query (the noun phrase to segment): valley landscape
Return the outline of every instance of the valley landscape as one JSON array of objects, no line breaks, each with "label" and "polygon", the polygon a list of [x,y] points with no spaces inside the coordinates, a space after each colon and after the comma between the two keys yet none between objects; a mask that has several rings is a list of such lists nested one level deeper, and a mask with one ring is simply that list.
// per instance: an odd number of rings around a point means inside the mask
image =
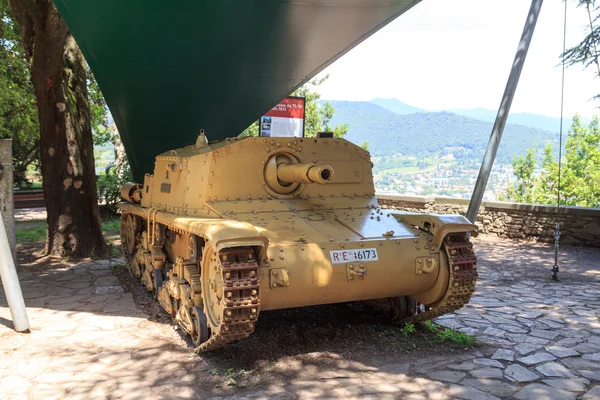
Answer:
[{"label": "valley landscape", "polygon": [[[336,109],[330,125],[349,123],[349,129],[346,138],[354,143],[368,142],[374,165],[375,184],[378,193],[394,193],[410,195],[434,195],[466,198],[470,197],[491,132],[496,111],[480,109],[431,112],[414,107],[395,99],[375,99],[371,101],[327,101]],[[543,154],[543,149],[549,142],[557,152],[560,119],[534,114],[518,113],[510,115],[505,130],[485,196],[486,200],[495,200],[501,197],[513,175],[511,162],[514,157],[524,155],[529,148],[535,148],[540,159]],[[564,119],[564,133],[568,131],[572,120]]]}]

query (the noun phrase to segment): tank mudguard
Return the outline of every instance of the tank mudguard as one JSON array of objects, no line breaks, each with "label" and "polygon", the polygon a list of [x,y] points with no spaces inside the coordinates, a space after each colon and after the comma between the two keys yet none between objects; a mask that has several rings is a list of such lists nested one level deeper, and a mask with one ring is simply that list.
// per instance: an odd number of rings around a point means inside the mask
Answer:
[{"label": "tank mudguard", "polygon": [[145,208],[135,204],[119,202],[119,208],[125,212],[131,213],[155,222],[174,228],[189,232],[202,237],[211,242],[217,252],[225,248],[245,246],[261,247],[261,255],[265,254],[268,246],[268,239],[259,233],[255,227],[248,223],[232,220],[200,218],[170,213],[153,208]]},{"label": "tank mudguard", "polygon": [[476,225],[472,224],[468,219],[460,215],[447,215],[425,214],[405,212],[395,211],[390,211],[390,214],[396,218],[399,222],[408,224],[429,232],[434,236],[431,245],[432,250],[437,251],[441,248],[442,242],[445,236],[450,233],[466,232],[476,237],[478,233],[478,229]]}]

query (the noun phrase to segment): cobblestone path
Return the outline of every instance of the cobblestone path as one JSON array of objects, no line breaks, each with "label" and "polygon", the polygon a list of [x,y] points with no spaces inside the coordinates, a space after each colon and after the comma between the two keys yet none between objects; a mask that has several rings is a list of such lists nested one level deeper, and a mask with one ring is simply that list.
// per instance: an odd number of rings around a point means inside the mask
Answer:
[{"label": "cobblestone path", "polygon": [[[306,346],[311,350],[290,354],[280,340],[274,343],[271,350],[256,357],[251,346],[275,335],[279,325],[259,324],[254,338],[228,352],[197,356],[168,323],[156,322],[137,307],[130,293],[124,293],[107,260],[69,265],[57,263],[47,267],[21,266],[19,272],[32,327],[30,334],[18,334],[13,331],[4,295],[0,289],[0,399],[140,399],[269,398],[290,399],[305,398],[490,399],[600,399],[600,249],[562,249],[560,282],[551,282],[548,268],[552,265],[552,249],[541,245],[521,244],[505,240],[483,238],[476,241],[480,270],[477,292],[467,308],[436,320],[438,324],[465,332],[478,338],[484,345],[468,350],[394,354],[379,352],[364,358],[353,357],[353,351],[329,351],[316,340]],[[232,382],[227,371],[235,362],[249,365],[243,387]],[[317,333],[309,330],[308,337]]]}]

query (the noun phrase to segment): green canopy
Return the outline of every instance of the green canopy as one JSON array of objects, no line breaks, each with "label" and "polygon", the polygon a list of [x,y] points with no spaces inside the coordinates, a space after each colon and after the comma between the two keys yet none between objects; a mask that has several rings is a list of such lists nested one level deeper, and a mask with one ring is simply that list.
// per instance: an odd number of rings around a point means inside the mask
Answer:
[{"label": "green canopy", "polygon": [[194,143],[200,129],[204,128],[210,141],[237,135],[283,98],[349,50],[420,1],[418,0],[130,0],[55,0],[56,5],[82,50],[100,86],[120,132],[136,180],[141,181],[145,172],[152,172],[155,155],[162,152]]}]

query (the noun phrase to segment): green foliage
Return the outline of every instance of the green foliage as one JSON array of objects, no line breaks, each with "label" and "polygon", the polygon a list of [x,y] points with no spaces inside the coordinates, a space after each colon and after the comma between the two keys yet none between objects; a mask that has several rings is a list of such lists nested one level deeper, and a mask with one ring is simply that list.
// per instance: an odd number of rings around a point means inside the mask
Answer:
[{"label": "green foliage", "polygon": [[437,331],[436,335],[437,341],[444,342],[448,341],[458,345],[465,346],[471,346],[475,344],[477,339],[464,333],[460,332],[447,328],[444,329]]},{"label": "green foliage", "polygon": [[462,332],[447,328],[442,329],[440,326],[435,324],[430,321],[426,321],[424,324],[427,331],[436,335],[436,341],[441,342],[451,342],[458,345],[465,346],[471,346],[476,344],[476,339]]},{"label": "green foliage", "polygon": [[[16,243],[38,242],[46,240],[47,225],[45,220],[35,220],[33,221],[18,221],[15,223]],[[119,218],[108,218],[101,221],[102,225],[102,229],[105,235],[118,233],[120,230],[120,222]],[[108,250],[113,251],[113,256],[118,254],[119,250],[116,248]]]},{"label": "green foliage", "polygon": [[[319,79],[314,79],[292,93],[291,96],[305,97],[305,137],[315,137],[318,132],[332,131],[335,137],[342,137],[348,132],[349,125],[344,123],[336,125],[332,128],[330,124],[335,111],[333,106],[329,102],[319,103],[320,95],[317,90],[318,86],[328,79],[329,75]],[[239,135],[241,137],[254,136],[258,136],[259,132],[258,121],[256,121]]]},{"label": "green foliage", "polygon": [[86,63],[86,73],[88,97],[90,108],[90,112],[91,116],[90,121],[93,134],[93,138],[94,146],[102,146],[107,144],[113,140],[113,133],[108,120],[108,109],[104,98],[92,72],[88,65]]},{"label": "green foliage", "polygon": [[[598,76],[600,76],[600,61],[598,58],[598,48],[600,48],[600,27],[593,26],[593,22],[597,22],[600,12],[600,7],[596,6],[596,0],[576,0],[578,7],[585,7],[588,14],[588,19],[589,23],[587,35],[576,45],[566,50],[561,56],[561,58],[567,66],[572,66],[577,64],[581,64],[586,68],[591,67],[597,69]],[[600,95],[595,95],[596,99],[600,98]]]},{"label": "green foliage", "polygon": [[408,335],[416,332],[416,328],[414,324],[409,322],[410,323],[407,323],[402,327],[400,331],[403,336],[407,337]]},{"label": "green foliage", "polygon": [[533,174],[536,164],[535,153],[535,149],[529,149],[525,157],[521,156],[516,156],[513,160],[512,164],[515,177],[516,177],[516,184],[510,184],[507,190],[508,197],[514,201],[522,203],[532,203],[534,195],[534,179]]},{"label": "green foliage", "polygon": [[[9,138],[13,140],[13,159],[15,174],[15,183],[22,185],[26,184],[27,165],[34,165],[38,168],[39,158],[38,154],[39,126],[38,113],[35,96],[28,63],[26,58],[19,26],[14,17],[11,9],[8,0],[0,0],[0,138]],[[108,123],[106,103],[90,69],[86,67],[88,97],[90,105],[91,123],[95,145],[103,145],[112,139],[112,132]]]},{"label": "green foliage", "polygon": [[[579,117],[575,115],[570,133],[566,141],[565,156],[562,162],[561,183],[561,204],[570,206],[593,207],[600,207],[600,128],[598,118],[594,117],[588,127],[583,126]],[[555,159],[551,144],[544,148],[544,154],[540,173],[534,176],[535,158],[529,157],[533,150],[529,149],[526,158],[519,157],[514,165],[517,182],[516,188],[507,188],[507,198],[512,201],[548,204],[556,204],[558,185],[558,163]],[[524,190],[518,191],[521,186]]]},{"label": "green foliage", "polygon": [[114,164],[112,162],[98,177],[97,184],[97,188],[99,200],[105,202],[112,213],[116,213],[116,204],[121,200],[120,189],[124,183],[134,181],[128,164],[121,173],[117,172]]},{"label": "green foliage", "polygon": [[21,183],[25,181],[26,166],[35,160],[37,152],[37,143],[39,139],[39,130],[38,115],[33,87],[30,78],[29,67],[26,61],[21,37],[18,24],[14,18],[7,0],[0,0],[0,138],[13,140],[13,159],[16,183]]},{"label": "green foliage", "polygon": [[[345,138],[357,144],[369,141],[369,150],[372,155],[395,157],[399,154],[406,156],[416,156],[422,159],[451,153],[465,165],[473,163],[475,170],[479,167],[488,142],[493,123],[445,112],[434,112],[400,115],[370,102],[358,101],[329,101],[335,109],[335,114],[331,119],[330,124],[347,124],[349,128]],[[528,148],[542,149],[547,143],[556,143],[558,138],[555,134],[529,127],[508,124],[505,129],[496,161],[499,165],[509,163],[513,157]]]}]

